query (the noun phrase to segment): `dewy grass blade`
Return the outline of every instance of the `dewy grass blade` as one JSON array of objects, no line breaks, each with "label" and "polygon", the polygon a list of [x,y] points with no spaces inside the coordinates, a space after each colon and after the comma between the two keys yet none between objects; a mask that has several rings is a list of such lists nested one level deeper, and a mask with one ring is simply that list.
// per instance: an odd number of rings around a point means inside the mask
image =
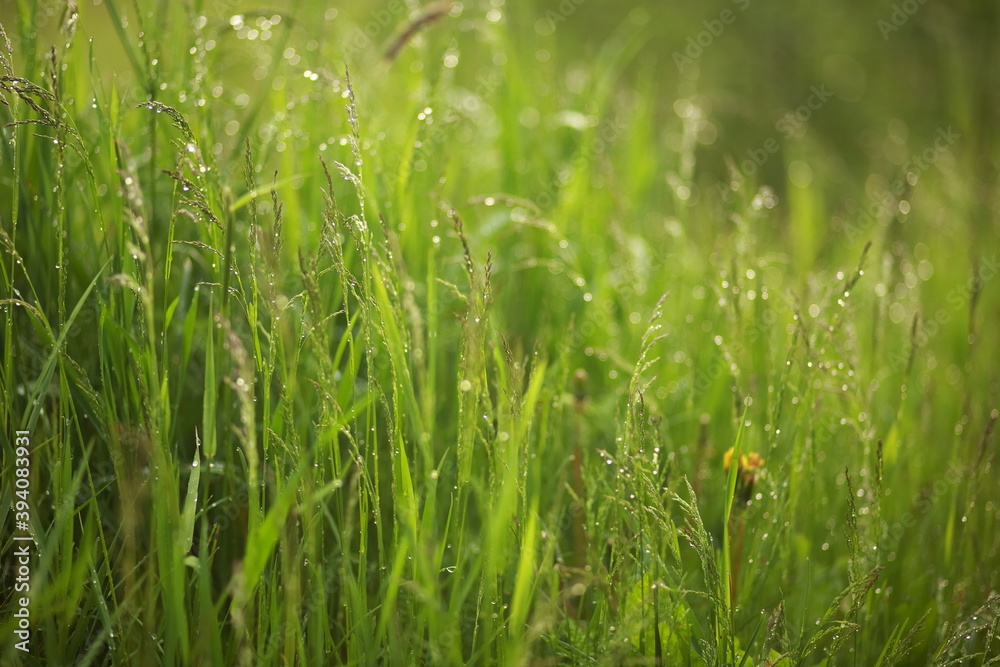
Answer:
[{"label": "dewy grass blade", "polygon": [[[736,488],[742,454],[742,442],[746,417],[749,407],[749,401],[745,406],[741,416],[736,438],[733,447],[726,484],[725,507],[723,523],[722,562],[722,580],[723,584],[722,599],[723,608],[721,612],[729,619],[729,628],[735,627],[733,620],[733,609],[735,605],[735,596],[736,592],[733,588],[733,570],[731,540],[731,524],[732,510],[736,500]],[[735,660],[735,645],[733,641],[734,637],[730,633],[725,642],[725,649],[731,660]]]},{"label": "dewy grass blade", "polygon": [[196,433],[195,454],[190,467],[186,496],[181,517],[181,523],[179,527],[178,542],[180,546],[180,552],[185,555],[189,553],[193,543],[198,500],[199,487],[202,467],[200,459],[201,455],[200,444]]},{"label": "dewy grass blade", "polygon": [[[58,337],[55,341],[29,395],[28,408],[22,417],[21,424],[26,431],[33,431],[42,408],[41,395],[46,391],[56,367],[59,356],[63,353],[63,347],[75,321],[81,312],[87,299],[111,260],[109,258],[104,264],[91,281],[78,301],[73,310],[62,326]],[[39,325],[44,327],[50,338],[54,336],[50,326],[39,311],[30,309],[36,316]]]}]

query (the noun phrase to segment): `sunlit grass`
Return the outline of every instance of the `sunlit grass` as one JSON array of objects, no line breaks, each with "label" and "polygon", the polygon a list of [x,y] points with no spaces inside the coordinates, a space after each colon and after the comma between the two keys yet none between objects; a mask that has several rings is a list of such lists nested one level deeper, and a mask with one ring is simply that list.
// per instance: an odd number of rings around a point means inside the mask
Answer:
[{"label": "sunlit grass", "polygon": [[[711,163],[710,135],[724,123],[688,80],[676,91],[649,62],[658,27],[645,12],[620,15],[588,59],[575,60],[556,49],[575,14],[547,26],[481,2],[408,14],[402,2],[367,12],[303,6],[287,12],[140,2],[142,14],[108,0],[81,8],[80,22],[30,2],[4,10],[2,196],[3,351],[0,414],[4,435],[2,511],[10,515],[14,430],[26,428],[33,436],[32,656],[13,648],[13,618],[2,616],[3,660],[35,664],[339,664],[988,665],[1000,661],[1000,494],[994,478],[997,377],[996,218],[965,215],[985,207],[974,137],[946,147],[923,169],[855,163],[869,178],[832,180],[839,168],[813,139],[791,144],[756,175],[739,166],[746,146],[730,136],[731,168]],[[13,518],[7,519],[1,556],[6,590],[12,590]],[[912,174],[904,190],[870,210],[871,198]],[[908,155],[933,145],[936,130],[910,140]],[[830,204],[831,182],[855,208]],[[321,42],[309,23],[322,20],[331,33]]]}]

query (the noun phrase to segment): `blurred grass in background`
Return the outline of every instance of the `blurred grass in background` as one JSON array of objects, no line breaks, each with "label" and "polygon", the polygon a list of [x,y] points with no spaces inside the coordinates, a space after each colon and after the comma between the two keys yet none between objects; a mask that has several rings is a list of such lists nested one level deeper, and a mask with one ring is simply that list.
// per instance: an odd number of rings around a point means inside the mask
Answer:
[{"label": "blurred grass in background", "polygon": [[[11,616],[3,617],[3,659],[31,664],[344,664],[987,665],[998,660],[999,492],[993,480],[997,394],[997,7],[988,2],[837,4],[537,2],[287,4],[277,9],[241,2],[3,3],[5,128],[0,168],[3,233],[3,480],[13,479],[12,432],[32,430],[37,561],[33,565],[34,656],[13,649]],[[6,590],[12,589],[12,540],[0,552]],[[5,483],[0,505],[9,537],[11,487]]]}]

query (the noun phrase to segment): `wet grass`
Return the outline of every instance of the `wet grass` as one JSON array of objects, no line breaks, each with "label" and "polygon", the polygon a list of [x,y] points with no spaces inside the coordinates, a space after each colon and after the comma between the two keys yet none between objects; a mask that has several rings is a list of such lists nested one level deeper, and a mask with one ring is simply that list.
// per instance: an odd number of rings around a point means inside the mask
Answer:
[{"label": "wet grass", "polygon": [[82,24],[40,1],[5,9],[2,57],[2,279],[3,583],[14,590],[14,431],[31,432],[32,654],[15,650],[12,614],[1,617],[3,662],[30,664],[309,664],[990,665],[1000,661],[1000,488],[996,483],[997,222],[986,155],[996,153],[973,86],[957,89],[956,116],[920,118],[909,135],[891,123],[886,152],[923,160],[853,161],[849,180],[816,139],[791,141],[758,172],[742,165],[764,141],[721,140],[731,166],[704,166],[722,120],[710,113],[713,96],[665,83],[648,55],[658,29],[641,10],[621,17],[585,61],[571,61],[557,47],[573,14],[556,14],[545,55],[522,47],[548,26],[484,3],[407,14],[402,2],[368,12],[302,6],[284,13],[140,2],[144,14],[108,0],[81,8]]}]

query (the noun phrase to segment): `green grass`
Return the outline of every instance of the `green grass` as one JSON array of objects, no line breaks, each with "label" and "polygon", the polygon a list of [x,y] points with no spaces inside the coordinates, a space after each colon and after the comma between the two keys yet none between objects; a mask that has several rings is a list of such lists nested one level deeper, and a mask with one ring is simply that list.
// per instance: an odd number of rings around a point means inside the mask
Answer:
[{"label": "green grass", "polygon": [[[689,71],[677,72],[670,54],[720,13],[648,3],[629,13],[609,2],[528,6],[472,1],[421,24],[391,62],[382,55],[408,24],[406,3],[330,8],[303,1],[265,12],[226,2],[82,2],[77,23],[51,3],[26,1],[3,6],[0,173],[2,337],[0,428],[3,432],[0,663],[57,665],[626,664],[766,666],[1000,665],[1000,487],[995,482],[998,324],[995,108],[982,70],[995,71],[997,12],[984,2],[947,10],[925,5],[891,36],[900,52],[920,54],[929,33],[944,54],[894,84],[876,64],[882,41],[874,22],[892,7],[840,10],[746,8]],[[15,430],[31,431],[31,655],[15,649]],[[826,80],[836,93],[797,136],[783,136],[775,124]],[[802,51],[781,82],[751,58],[775,34]],[[912,80],[949,86],[919,109],[890,106]],[[844,28],[833,61],[810,33]],[[740,166],[772,137],[781,145],[757,170]],[[959,138],[914,163],[950,127]],[[867,70],[868,97],[850,97]]]}]

